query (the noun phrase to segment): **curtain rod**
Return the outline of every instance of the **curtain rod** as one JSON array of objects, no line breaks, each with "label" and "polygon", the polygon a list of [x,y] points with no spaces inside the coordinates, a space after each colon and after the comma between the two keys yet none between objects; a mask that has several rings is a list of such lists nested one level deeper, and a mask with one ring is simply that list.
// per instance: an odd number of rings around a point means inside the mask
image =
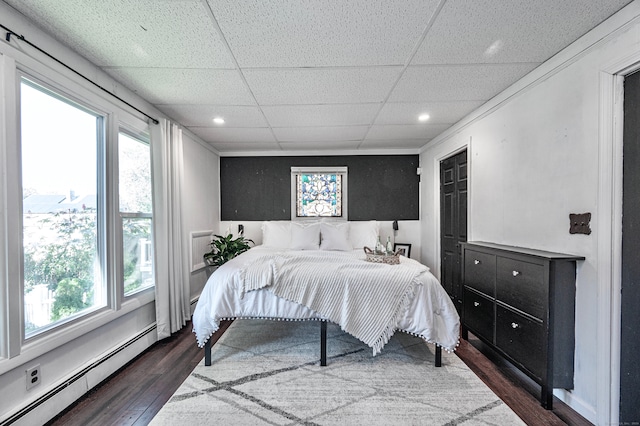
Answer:
[{"label": "curtain rod", "polygon": [[19,39],[61,65],[108,94],[150,119],[155,124],[159,124],[159,121],[120,97],[110,91],[82,74],[81,73],[50,54],[28,40],[22,35],[16,33],[0,23],[0,27],[7,31],[5,38],[7,42],[11,43],[11,37],[12,35]]}]

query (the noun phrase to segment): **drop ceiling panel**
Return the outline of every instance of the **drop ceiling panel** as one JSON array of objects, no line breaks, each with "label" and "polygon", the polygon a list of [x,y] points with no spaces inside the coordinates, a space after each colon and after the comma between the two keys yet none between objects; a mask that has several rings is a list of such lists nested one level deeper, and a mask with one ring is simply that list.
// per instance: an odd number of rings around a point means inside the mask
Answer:
[{"label": "drop ceiling panel", "polygon": [[355,67],[357,68],[283,69],[259,70],[251,69],[245,70],[244,74],[251,90],[260,104],[267,105],[290,104],[373,103],[383,101],[400,75],[401,67],[375,67],[367,68]]},{"label": "drop ceiling panel", "polygon": [[329,105],[292,105],[270,106],[263,106],[262,109],[270,125],[276,127],[317,126],[321,126],[368,125],[372,123],[377,112],[380,108],[380,104],[333,104]]},{"label": "drop ceiling panel", "polygon": [[505,62],[543,62],[599,23],[601,16],[608,16],[631,1],[628,0],[609,0],[603,1],[581,0],[513,0],[505,1],[483,0],[458,0],[446,2],[434,25],[413,60],[411,64],[449,64]]},{"label": "drop ceiling panel", "polygon": [[407,102],[442,101],[463,100],[480,101],[489,99],[512,84],[538,65],[526,63],[524,64],[498,64],[439,66],[409,66],[389,98],[389,102]]},{"label": "drop ceiling panel", "polygon": [[213,122],[213,118],[218,117],[225,119],[224,127],[267,127],[267,123],[259,108],[250,106],[209,105],[158,105],[158,108],[169,116],[186,126],[209,127],[218,127]]},{"label": "drop ceiling panel", "polygon": [[237,72],[232,70],[145,68],[108,68],[107,72],[144,98],[154,104],[182,104],[255,105],[254,100]]},{"label": "drop ceiling panel", "polygon": [[6,0],[21,10],[27,9],[29,14],[37,20],[38,24],[54,36],[99,66],[186,68],[234,68],[234,63],[219,35],[213,26],[205,4],[198,0],[168,1],[146,0],[125,1],[119,0],[106,0],[94,1],[88,4],[86,0],[43,1],[35,0]]},{"label": "drop ceiling panel", "polygon": [[279,142],[327,141],[350,140],[363,140],[368,129],[368,126],[324,126],[322,127],[304,127],[282,128],[273,128],[274,134]]},{"label": "drop ceiling panel", "polygon": [[367,135],[365,140],[380,139],[388,140],[403,139],[432,139],[451,126],[447,124],[415,124],[413,125],[376,125],[372,126]]},{"label": "drop ceiling panel", "polygon": [[428,114],[430,117],[426,124],[452,124],[457,122],[471,111],[477,108],[485,102],[483,101],[453,101],[451,102],[432,102],[410,103],[386,103],[380,112],[375,122],[376,125],[391,124],[417,124],[419,115]]},{"label": "drop ceiling panel", "polygon": [[324,0],[307,1],[289,0],[208,0],[220,26],[241,67],[247,68],[264,67],[310,67],[376,65],[403,65],[418,42],[438,4],[438,0],[352,0],[346,1]]},{"label": "drop ceiling panel", "polygon": [[276,142],[269,128],[230,128],[190,127],[191,131],[205,140],[212,143],[221,142],[225,143],[234,142],[259,143],[270,142],[274,143]]}]

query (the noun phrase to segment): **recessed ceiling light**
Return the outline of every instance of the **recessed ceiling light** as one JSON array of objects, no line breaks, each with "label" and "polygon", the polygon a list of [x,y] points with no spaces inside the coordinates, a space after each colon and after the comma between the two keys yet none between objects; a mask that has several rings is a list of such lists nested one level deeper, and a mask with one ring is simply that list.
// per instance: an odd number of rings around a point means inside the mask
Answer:
[{"label": "recessed ceiling light", "polygon": [[430,116],[429,114],[423,114],[418,117],[419,122],[420,121],[423,122],[429,120]]},{"label": "recessed ceiling light", "polygon": [[219,117],[215,117],[213,120],[214,123],[220,125],[225,123],[225,120],[223,118]]},{"label": "recessed ceiling light", "polygon": [[492,57],[502,50],[504,43],[502,40],[499,39],[495,41],[485,50],[484,55],[488,57]]}]

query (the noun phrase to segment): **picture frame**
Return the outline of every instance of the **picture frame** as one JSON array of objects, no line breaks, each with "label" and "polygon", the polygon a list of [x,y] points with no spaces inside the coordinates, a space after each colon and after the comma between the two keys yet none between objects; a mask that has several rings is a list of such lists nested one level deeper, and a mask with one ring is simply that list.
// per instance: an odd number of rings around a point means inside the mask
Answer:
[{"label": "picture frame", "polygon": [[393,248],[394,253],[397,253],[399,249],[401,252],[400,254],[408,258],[410,258],[411,246],[411,244],[401,243],[394,243],[394,250]]}]

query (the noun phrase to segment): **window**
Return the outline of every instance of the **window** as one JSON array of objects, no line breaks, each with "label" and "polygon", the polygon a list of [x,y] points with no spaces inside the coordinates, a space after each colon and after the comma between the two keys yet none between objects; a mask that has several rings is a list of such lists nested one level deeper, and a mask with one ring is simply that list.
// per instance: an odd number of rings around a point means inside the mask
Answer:
[{"label": "window", "polygon": [[149,142],[147,137],[134,135],[122,130],[119,135],[119,206],[122,229],[122,239],[124,295],[129,296],[143,290],[154,286],[152,262],[153,256],[151,239],[152,231],[152,196],[150,150]]},{"label": "window", "polygon": [[310,167],[291,167],[292,179],[292,219],[299,219],[317,217],[347,218],[346,204],[347,176],[347,167],[326,167],[322,168]]},{"label": "window", "polygon": [[97,166],[104,156],[104,117],[86,107],[24,77],[20,80],[20,108],[22,203],[22,237],[24,268],[23,275],[24,309],[24,330],[26,338],[47,329],[55,324],[105,306],[107,299],[101,266],[104,262],[103,237],[104,221],[97,195],[102,191]]},{"label": "window", "polygon": [[[18,213],[22,218],[22,277],[24,337],[30,339],[108,307],[117,311],[128,298],[141,297],[144,301],[154,296],[143,290],[154,288],[153,262],[151,154],[147,124],[124,113],[108,115],[116,121],[123,120],[119,127],[107,124],[107,114],[60,92],[24,73],[19,81],[20,171],[22,198],[22,210]],[[111,128],[117,129],[116,137],[107,137]]]}]

